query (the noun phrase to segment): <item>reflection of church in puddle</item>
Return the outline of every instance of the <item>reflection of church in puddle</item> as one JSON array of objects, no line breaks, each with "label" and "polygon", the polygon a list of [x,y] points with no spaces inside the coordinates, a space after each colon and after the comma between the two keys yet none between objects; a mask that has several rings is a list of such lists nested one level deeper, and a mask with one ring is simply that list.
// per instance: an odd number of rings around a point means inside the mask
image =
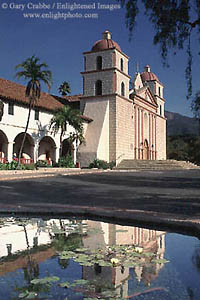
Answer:
[{"label": "reflection of church in puddle", "polygon": [[[99,245],[100,247],[104,246],[104,247],[116,245],[136,245],[142,247],[144,252],[153,252],[158,259],[163,259],[165,251],[165,232],[134,227],[116,225],[99,222],[88,221],[88,225],[93,228],[102,230],[102,232],[96,235],[87,236],[83,241],[84,247],[87,247],[92,250],[96,249]],[[128,296],[128,281],[130,274],[132,271],[130,267],[121,267],[121,266],[113,268],[107,267],[87,267],[83,266],[83,278],[89,280],[97,280],[114,286],[119,296],[124,297]],[[148,285],[155,279],[156,279],[163,265],[156,263],[152,264],[149,257],[143,258],[144,265],[133,267],[134,274],[138,282],[143,281],[144,285]]]},{"label": "reflection of church in puddle", "polygon": [[[36,220],[29,223],[23,226],[13,221],[0,227],[0,237],[1,241],[0,248],[0,260],[1,258],[0,276],[3,276],[10,272],[13,272],[21,268],[26,269],[28,265],[28,259],[24,254],[27,249],[35,249],[31,254],[32,261],[39,269],[39,264],[57,255],[52,243],[52,237],[55,237],[55,228],[59,229],[66,228],[65,243],[70,235],[67,229],[70,223],[70,220],[54,220],[52,219],[45,222]],[[142,247],[144,252],[153,252],[157,258],[164,258],[165,248],[165,232],[134,227],[116,225],[101,222],[87,221],[88,229],[93,229],[97,233],[89,235],[85,234],[82,237],[82,246],[94,250],[99,247],[106,249],[107,247],[115,245],[127,245],[131,246],[136,245]],[[114,268],[108,267],[103,267],[95,265],[91,267],[82,266],[82,278],[92,281],[96,279],[101,284],[106,283],[106,286],[114,287],[118,295],[127,296],[130,282],[128,282],[130,274],[134,272],[134,277],[138,282],[142,281],[146,285],[150,284],[155,279],[156,279],[163,264],[151,263],[150,258],[144,257],[141,265],[131,268],[118,266]],[[18,254],[15,256],[12,254]],[[100,290],[95,292],[100,292]]]}]

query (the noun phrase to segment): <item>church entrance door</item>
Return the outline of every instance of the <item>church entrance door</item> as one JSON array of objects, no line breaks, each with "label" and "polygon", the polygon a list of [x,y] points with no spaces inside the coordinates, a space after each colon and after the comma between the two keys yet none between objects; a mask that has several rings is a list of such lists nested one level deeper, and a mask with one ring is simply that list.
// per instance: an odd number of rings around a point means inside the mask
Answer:
[{"label": "church entrance door", "polygon": [[149,160],[149,149],[148,142],[146,139],[144,142],[144,158],[142,159],[146,160]]}]

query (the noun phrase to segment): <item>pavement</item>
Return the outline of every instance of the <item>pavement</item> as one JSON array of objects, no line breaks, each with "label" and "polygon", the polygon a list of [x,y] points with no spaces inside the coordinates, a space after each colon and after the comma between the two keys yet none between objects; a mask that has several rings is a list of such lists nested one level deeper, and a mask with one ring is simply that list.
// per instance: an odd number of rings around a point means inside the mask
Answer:
[{"label": "pavement", "polygon": [[158,171],[140,171],[132,170],[126,171],[120,170],[107,171],[92,169],[53,169],[43,168],[36,171],[0,171],[0,215],[51,216],[69,216],[74,215],[82,217],[115,222],[122,224],[140,226],[151,228],[157,227],[160,230],[172,231],[194,235],[200,238],[200,170]]}]

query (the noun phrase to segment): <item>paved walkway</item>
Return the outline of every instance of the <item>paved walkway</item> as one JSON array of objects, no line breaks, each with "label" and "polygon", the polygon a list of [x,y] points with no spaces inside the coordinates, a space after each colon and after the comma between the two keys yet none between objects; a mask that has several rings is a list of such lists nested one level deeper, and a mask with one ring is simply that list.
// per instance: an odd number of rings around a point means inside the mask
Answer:
[{"label": "paved walkway", "polygon": [[200,236],[200,170],[166,171],[107,171],[91,170],[69,169],[41,169],[38,171],[0,171],[0,213],[7,214],[46,215],[62,215],[67,216],[71,214],[93,218],[104,218],[105,220],[116,221],[122,223],[140,225],[144,224],[151,228],[157,225],[164,230],[168,229],[189,233]]},{"label": "paved walkway", "polygon": [[0,181],[9,180],[7,181],[14,180],[18,180],[31,178],[50,177],[61,175],[69,175],[86,174],[98,172],[102,172],[102,170],[92,169],[88,169],[70,168],[40,168],[37,170],[0,170]]}]

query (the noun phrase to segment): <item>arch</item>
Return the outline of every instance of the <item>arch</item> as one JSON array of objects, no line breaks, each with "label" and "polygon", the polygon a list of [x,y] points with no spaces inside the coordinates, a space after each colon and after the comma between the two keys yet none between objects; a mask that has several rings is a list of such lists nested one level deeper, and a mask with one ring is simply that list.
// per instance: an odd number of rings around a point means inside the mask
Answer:
[{"label": "arch", "polygon": [[7,159],[8,151],[8,139],[5,133],[1,130],[0,131],[0,163],[5,163]]},{"label": "arch", "polygon": [[124,71],[124,61],[121,57],[120,62],[120,67],[121,71]]},{"label": "arch", "polygon": [[125,96],[125,85],[123,81],[121,84],[121,96]]},{"label": "arch", "polygon": [[101,80],[97,80],[95,84],[95,94],[96,96],[101,95],[102,95],[102,81]]},{"label": "arch", "polygon": [[158,87],[158,95],[161,96],[161,87]]},{"label": "arch", "polygon": [[38,155],[38,160],[40,160],[47,161],[49,164],[53,164],[56,160],[56,146],[55,142],[52,137],[46,136],[45,136],[40,140],[39,144]]},{"label": "arch", "polygon": [[160,105],[160,116],[162,116],[162,105]]},{"label": "arch", "polygon": [[[24,146],[22,151],[21,162],[24,163],[32,163],[34,159],[34,146],[35,146],[33,138],[27,133],[26,136],[25,143],[24,141]],[[18,157],[22,141],[24,134],[25,133],[20,133],[15,137],[14,142],[13,153],[13,157],[16,158]]]},{"label": "arch", "polygon": [[97,56],[96,61],[96,69],[98,70],[102,70],[102,56]]},{"label": "arch", "polygon": [[145,160],[149,160],[149,145],[147,139],[145,139],[144,144],[144,155],[143,159]]},{"label": "arch", "polygon": [[74,149],[73,144],[68,140],[70,139],[64,139],[62,143],[62,152],[61,156],[66,156],[70,155],[73,156],[73,151]]}]

